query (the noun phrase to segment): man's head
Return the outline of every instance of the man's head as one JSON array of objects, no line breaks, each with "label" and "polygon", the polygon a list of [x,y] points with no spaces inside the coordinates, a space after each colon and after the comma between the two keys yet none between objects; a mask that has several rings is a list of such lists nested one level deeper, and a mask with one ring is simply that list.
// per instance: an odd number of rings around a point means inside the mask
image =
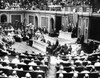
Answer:
[{"label": "man's head", "polygon": [[26,73],[25,77],[26,75],[26,78],[31,78],[31,77],[30,73]]},{"label": "man's head", "polygon": [[58,78],[63,78],[65,76],[61,73],[60,73]]}]

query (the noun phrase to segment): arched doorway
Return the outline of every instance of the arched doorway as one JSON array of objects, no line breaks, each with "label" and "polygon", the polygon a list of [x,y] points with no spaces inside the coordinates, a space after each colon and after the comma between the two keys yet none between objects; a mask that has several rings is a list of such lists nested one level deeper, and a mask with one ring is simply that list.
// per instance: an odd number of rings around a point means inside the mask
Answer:
[{"label": "arched doorway", "polygon": [[39,17],[35,16],[35,27],[38,27],[38,18]]},{"label": "arched doorway", "polygon": [[49,32],[53,32],[54,30],[54,19],[52,17],[50,20],[50,29],[51,31]]},{"label": "arched doorway", "polygon": [[55,21],[52,17],[50,20],[50,25],[48,29],[49,36],[53,37],[57,37],[59,35],[56,31],[55,25]]},{"label": "arched doorway", "polygon": [[55,20],[56,25],[55,23],[56,32],[59,33],[59,30],[61,30],[62,18],[62,16],[55,16],[56,22]]},{"label": "arched doorway", "polygon": [[1,14],[1,23],[3,23],[7,22],[7,17],[4,13],[2,16]]}]

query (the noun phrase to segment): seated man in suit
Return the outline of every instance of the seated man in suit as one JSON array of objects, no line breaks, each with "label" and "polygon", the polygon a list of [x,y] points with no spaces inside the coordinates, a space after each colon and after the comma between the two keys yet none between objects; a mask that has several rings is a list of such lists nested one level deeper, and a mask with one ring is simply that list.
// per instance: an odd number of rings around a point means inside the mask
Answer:
[{"label": "seated man in suit", "polygon": [[98,58],[97,60],[94,64],[95,67],[100,66],[100,62]]},{"label": "seated man in suit", "polygon": [[53,50],[53,54],[58,53],[56,52],[60,51],[61,47],[60,44],[56,47],[57,48]]},{"label": "seated man in suit", "polygon": [[89,74],[86,73],[84,77],[82,78],[89,78]]},{"label": "seated man in suit", "polygon": [[10,63],[9,57],[7,56],[5,56],[3,62]]},{"label": "seated man in suit", "polygon": [[64,76],[61,72],[58,77],[59,78],[63,78]]},{"label": "seated man in suit", "polygon": [[78,73],[73,73],[73,74],[72,78],[78,78]]},{"label": "seated man in suit", "polygon": [[5,67],[4,65],[3,68],[8,69],[12,69],[12,68],[9,63],[6,63]]},{"label": "seated man in suit", "polygon": [[30,74],[31,73],[26,73],[25,77],[20,77],[23,78],[32,78]]},{"label": "seated man in suit", "polygon": [[5,77],[4,78],[6,77],[7,78],[7,74],[5,74],[5,73],[1,71],[0,74],[1,78]]},{"label": "seated man in suit", "polygon": [[34,71],[37,72],[45,72],[39,68],[41,67],[36,67],[38,68]]},{"label": "seated man in suit", "polygon": [[26,62],[25,64],[24,59],[21,59],[20,62],[20,64],[25,65],[26,65]]},{"label": "seated man in suit", "polygon": [[19,56],[17,54],[16,56],[12,61],[12,63],[19,64],[20,63]]},{"label": "seated man in suit", "polygon": [[38,78],[43,78],[43,76],[39,74],[37,77]]},{"label": "seated man in suit", "polygon": [[41,41],[45,43],[46,41],[44,37],[40,39],[42,40]]},{"label": "seated man in suit", "polygon": [[81,73],[90,73],[85,66],[84,69]]},{"label": "seated man in suit", "polygon": [[72,69],[73,70],[69,73],[79,73],[79,72],[75,70],[75,67],[71,67]]},{"label": "seated man in suit", "polygon": [[29,69],[29,71],[34,71],[34,70],[32,66],[30,66]]},{"label": "seated man in suit", "polygon": [[9,78],[19,78],[16,71],[14,71],[13,70],[12,75],[9,76]]},{"label": "seated man in suit", "polygon": [[30,65],[37,66],[37,65],[34,61],[34,59],[31,59],[31,63],[30,61],[28,65]]},{"label": "seated man in suit", "polygon": [[57,73],[68,73],[63,69],[65,68],[61,65],[59,71],[58,69]]}]

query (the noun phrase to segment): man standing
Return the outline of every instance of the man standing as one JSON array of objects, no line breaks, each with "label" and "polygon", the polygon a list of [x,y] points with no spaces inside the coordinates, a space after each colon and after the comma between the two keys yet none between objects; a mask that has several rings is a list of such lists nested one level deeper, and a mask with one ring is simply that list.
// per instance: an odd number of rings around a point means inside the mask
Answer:
[{"label": "man standing", "polygon": [[31,38],[29,41],[29,46],[33,47],[32,46],[33,44],[33,40]]}]

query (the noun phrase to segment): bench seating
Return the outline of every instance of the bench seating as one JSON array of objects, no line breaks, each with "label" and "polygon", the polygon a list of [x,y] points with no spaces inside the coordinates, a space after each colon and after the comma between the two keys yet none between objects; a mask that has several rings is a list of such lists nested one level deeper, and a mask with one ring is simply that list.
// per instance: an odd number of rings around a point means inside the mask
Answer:
[{"label": "bench seating", "polygon": [[[37,77],[40,73],[43,77],[44,78],[45,78],[45,72],[38,72],[26,71],[16,70],[17,74],[19,77],[19,78],[24,77],[25,77],[26,73],[30,73],[32,77],[33,78],[37,78]],[[12,69],[10,69],[0,68],[0,70],[4,72],[6,75],[7,73],[7,76],[11,75],[14,70]]]},{"label": "bench seating", "polygon": [[[19,69],[22,68],[24,69],[22,70],[29,70],[29,67],[32,65],[28,65],[18,64],[17,65]],[[42,70],[46,73],[48,70],[48,66],[39,66],[41,70]],[[15,66],[15,64],[13,63],[9,63],[9,64],[13,69]],[[6,62],[0,62],[4,67],[6,64]],[[35,71],[37,68],[37,66],[32,66]]]},{"label": "bench seating", "polygon": [[[62,78],[72,78],[74,73],[63,73],[64,77]],[[97,73],[89,73],[89,78],[98,78],[99,76],[99,74]],[[83,78],[85,75],[85,73],[78,73],[78,78]],[[60,77],[59,76],[59,73],[56,73],[56,78]]]}]

